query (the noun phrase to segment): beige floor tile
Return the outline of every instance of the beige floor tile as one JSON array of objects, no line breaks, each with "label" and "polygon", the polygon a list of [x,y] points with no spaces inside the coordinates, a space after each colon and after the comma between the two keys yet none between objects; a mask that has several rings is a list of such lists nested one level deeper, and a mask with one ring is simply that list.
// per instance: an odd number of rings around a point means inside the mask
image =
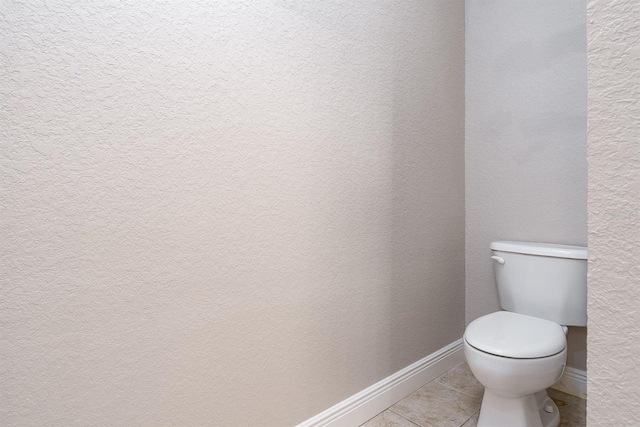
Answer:
[{"label": "beige floor tile", "polygon": [[[467,365],[464,363],[457,366],[365,423],[360,427],[426,427],[430,426],[471,427],[477,427],[481,402],[484,389],[474,378]],[[548,389],[549,396],[555,400],[560,412],[561,420],[559,427],[586,427],[586,401],[577,397],[552,389]]]},{"label": "beige floor tile", "polygon": [[481,399],[450,388],[434,380],[389,408],[394,412],[422,427],[434,426],[441,427],[459,427],[480,409]]},{"label": "beige floor tile", "polygon": [[462,363],[446,372],[436,379],[436,381],[462,392],[478,398],[483,398],[484,388],[476,379],[466,363]]},{"label": "beige floor tile", "polygon": [[362,427],[416,427],[416,425],[397,414],[389,410],[386,410],[375,417],[371,419],[365,423],[360,426]]},{"label": "beige floor tile", "polygon": [[463,424],[462,427],[477,427],[477,425],[479,418],[479,412],[477,412],[477,413]]},{"label": "beige floor tile", "polygon": [[560,413],[561,420],[559,426],[560,427],[582,427],[586,426],[586,400],[568,394],[554,389],[548,389],[548,394],[555,401]]}]

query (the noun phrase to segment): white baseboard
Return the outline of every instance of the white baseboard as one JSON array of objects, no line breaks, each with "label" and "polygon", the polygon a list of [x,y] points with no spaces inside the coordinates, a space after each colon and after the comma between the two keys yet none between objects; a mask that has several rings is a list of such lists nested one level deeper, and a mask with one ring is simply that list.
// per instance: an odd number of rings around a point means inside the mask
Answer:
[{"label": "white baseboard", "polygon": [[585,399],[587,398],[587,376],[586,371],[566,366],[563,374],[559,381],[555,383],[552,387],[553,388],[578,397]]},{"label": "white baseboard", "polygon": [[354,427],[360,425],[411,393],[463,361],[464,357],[461,338],[445,347],[412,364],[311,418],[301,423],[297,427]]}]

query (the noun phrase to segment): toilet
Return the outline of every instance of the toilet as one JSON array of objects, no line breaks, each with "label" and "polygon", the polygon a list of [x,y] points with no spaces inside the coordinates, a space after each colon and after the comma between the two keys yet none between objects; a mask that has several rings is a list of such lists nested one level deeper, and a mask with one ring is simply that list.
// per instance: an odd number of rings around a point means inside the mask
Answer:
[{"label": "toilet", "polygon": [[468,365],[476,378],[485,388],[478,424],[479,427],[556,427],[560,421],[558,408],[545,391],[562,376],[566,360],[566,334],[569,326],[587,326],[587,247],[530,242],[498,241],[490,245],[500,305],[503,310],[480,317],[469,324],[464,333],[463,346]]}]

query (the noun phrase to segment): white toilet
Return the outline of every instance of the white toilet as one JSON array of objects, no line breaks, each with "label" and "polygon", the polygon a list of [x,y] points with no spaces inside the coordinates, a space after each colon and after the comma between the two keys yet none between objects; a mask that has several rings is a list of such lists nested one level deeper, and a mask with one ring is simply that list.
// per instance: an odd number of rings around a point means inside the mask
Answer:
[{"label": "white toilet", "polygon": [[491,243],[492,257],[501,308],[505,310],[480,317],[469,324],[465,331],[463,343],[467,363],[477,379],[485,388],[478,424],[479,427],[556,427],[560,420],[558,409],[545,390],[562,376],[566,359],[566,338],[567,326],[587,326],[587,248],[543,243],[500,241]]}]

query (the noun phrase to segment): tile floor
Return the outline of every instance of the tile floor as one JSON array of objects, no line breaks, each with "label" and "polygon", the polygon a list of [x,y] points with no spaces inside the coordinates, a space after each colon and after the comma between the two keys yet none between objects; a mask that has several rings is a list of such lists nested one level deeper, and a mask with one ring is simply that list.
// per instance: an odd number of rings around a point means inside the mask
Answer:
[{"label": "tile floor", "polygon": [[[483,393],[483,388],[473,376],[465,362],[458,365],[387,409],[362,425],[361,427],[425,427],[429,426],[446,427],[476,427]],[[586,401],[581,399],[550,388],[548,392],[551,398],[555,400],[560,412],[561,418],[560,427],[582,427],[586,425]]]}]

